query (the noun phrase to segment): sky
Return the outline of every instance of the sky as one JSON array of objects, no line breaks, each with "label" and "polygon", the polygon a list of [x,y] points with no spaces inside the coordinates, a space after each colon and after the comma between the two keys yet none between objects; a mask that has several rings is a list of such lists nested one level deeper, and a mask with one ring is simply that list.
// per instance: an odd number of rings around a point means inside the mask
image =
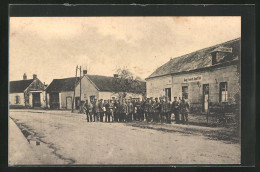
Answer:
[{"label": "sky", "polygon": [[54,79],[74,77],[77,64],[84,69],[88,69],[88,74],[97,75],[112,76],[118,68],[128,68],[134,75],[145,79],[154,71],[159,67],[167,62],[172,58],[187,54],[194,51],[241,37],[241,17],[10,17],[9,40],[9,81],[22,80],[24,72],[28,79],[32,79],[33,74],[37,74],[38,78],[43,82],[48,84]]}]

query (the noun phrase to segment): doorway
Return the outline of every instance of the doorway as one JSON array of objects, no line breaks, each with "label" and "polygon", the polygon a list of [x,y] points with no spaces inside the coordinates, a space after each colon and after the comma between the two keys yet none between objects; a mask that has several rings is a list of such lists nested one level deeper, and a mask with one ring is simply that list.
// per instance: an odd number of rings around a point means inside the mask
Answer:
[{"label": "doorway", "polygon": [[50,102],[50,108],[53,109],[59,109],[60,106],[59,101],[59,93],[50,93],[50,99],[49,104]]},{"label": "doorway", "polygon": [[75,97],[75,106],[76,110],[79,110],[80,108],[80,97]]},{"label": "doorway", "polygon": [[72,97],[70,96],[68,97],[66,97],[66,109],[72,109]]},{"label": "doorway", "polygon": [[32,96],[33,108],[37,107],[41,107],[40,94],[41,93],[32,93]]},{"label": "doorway", "polygon": [[209,106],[209,84],[203,84],[203,112],[208,112]]}]

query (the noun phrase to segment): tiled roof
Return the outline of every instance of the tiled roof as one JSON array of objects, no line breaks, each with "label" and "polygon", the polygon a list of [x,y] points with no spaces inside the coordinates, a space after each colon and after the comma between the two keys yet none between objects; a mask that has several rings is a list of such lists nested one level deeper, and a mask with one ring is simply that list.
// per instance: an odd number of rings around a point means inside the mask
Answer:
[{"label": "tiled roof", "polygon": [[[53,92],[70,91],[74,91],[75,85],[75,80],[76,78],[74,77],[70,77],[72,78],[55,79],[51,82],[49,86],[47,87],[46,92]],[[77,77],[77,82],[79,79],[79,77]]]},{"label": "tiled roof", "polygon": [[213,46],[203,49],[178,57],[172,59],[160,67],[155,70],[147,79],[150,78],[166,75],[170,74],[174,74],[176,73],[189,71],[203,68],[208,67],[212,65],[212,61],[211,52],[215,50],[215,49],[219,47],[223,47],[232,48],[232,53],[228,54],[227,57],[229,59],[239,59],[236,57],[240,57],[240,38]]},{"label": "tiled roof", "polygon": [[31,79],[29,80],[24,80],[14,81],[10,81],[10,93],[23,93],[28,86],[35,80]]}]

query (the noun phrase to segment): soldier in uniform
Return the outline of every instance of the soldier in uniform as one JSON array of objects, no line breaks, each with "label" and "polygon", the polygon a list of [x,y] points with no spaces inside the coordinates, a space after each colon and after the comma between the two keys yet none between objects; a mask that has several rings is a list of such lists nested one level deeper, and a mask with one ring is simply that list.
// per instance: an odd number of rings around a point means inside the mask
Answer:
[{"label": "soldier in uniform", "polygon": [[125,98],[122,103],[122,107],[121,105],[122,109],[121,114],[122,122],[126,122],[126,116],[128,112],[128,108]]},{"label": "soldier in uniform", "polygon": [[145,103],[146,103],[144,99],[143,98],[140,104],[140,121],[144,121],[145,111]]},{"label": "soldier in uniform", "polygon": [[134,111],[136,118],[137,119],[133,119],[139,121],[141,120],[141,114],[140,110],[141,106],[140,108],[141,105],[139,97],[136,103],[135,101],[134,110]]},{"label": "soldier in uniform", "polygon": [[114,105],[112,100],[109,100],[109,111],[108,122],[110,122],[110,118],[113,123],[113,117],[114,109]]},{"label": "soldier in uniform", "polygon": [[160,104],[157,97],[155,98],[154,107],[154,117],[153,117],[155,122],[159,122],[159,118],[160,108]]},{"label": "soldier in uniform", "polygon": [[172,104],[172,111],[174,114],[175,118],[175,122],[178,123],[180,122],[179,115],[179,103],[180,105],[179,101],[178,101],[176,96],[175,95],[174,100]]},{"label": "soldier in uniform", "polygon": [[119,112],[120,114],[119,107],[120,109],[119,105],[119,101],[117,99],[114,104],[114,120],[115,122],[119,122]]},{"label": "soldier in uniform", "polygon": [[146,98],[143,104],[144,106],[144,117],[147,122],[148,118],[148,108],[149,110],[148,106],[149,102],[148,104],[149,100],[149,98]]},{"label": "soldier in uniform", "polygon": [[92,112],[93,118],[93,122],[96,122],[97,110],[98,109],[97,104],[97,99],[94,99],[93,104]]},{"label": "soldier in uniform", "polygon": [[151,98],[151,122],[154,122],[155,120],[155,100],[154,102],[153,98]]},{"label": "soldier in uniform", "polygon": [[103,110],[103,101],[101,98],[98,105],[99,111],[100,122],[103,122],[104,111]]},{"label": "soldier in uniform", "polygon": [[149,123],[153,120],[151,119],[152,117],[152,100],[150,99],[148,99],[148,103],[146,104],[147,108],[146,106],[147,110],[147,122]]},{"label": "soldier in uniform", "polygon": [[132,121],[134,112],[134,107],[133,103],[131,99],[129,99],[128,104],[128,121]]},{"label": "soldier in uniform", "polygon": [[170,103],[168,96],[166,99],[166,119],[167,123],[171,124],[171,112],[172,114],[171,101]]},{"label": "soldier in uniform", "polygon": [[109,108],[109,104],[108,100],[105,100],[104,103],[105,117],[105,122],[108,122],[108,118],[110,122],[110,115]]},{"label": "soldier in uniform", "polygon": [[92,122],[93,108],[93,102],[90,102],[88,106],[88,109],[89,113],[88,113],[90,120],[90,122]]},{"label": "soldier in uniform", "polygon": [[162,100],[161,103],[161,123],[165,122],[164,121],[164,117],[166,116],[166,103],[165,98],[160,99]]},{"label": "soldier in uniform", "polygon": [[190,108],[189,104],[187,100],[186,101],[184,97],[183,97],[181,102],[180,105],[180,111],[182,118],[182,120],[183,124],[187,124],[188,126],[188,118],[189,108]]},{"label": "soldier in uniform", "polygon": [[89,122],[89,118],[88,114],[89,114],[88,104],[88,100],[87,99],[83,106],[83,110],[85,111],[86,117],[87,122]]}]

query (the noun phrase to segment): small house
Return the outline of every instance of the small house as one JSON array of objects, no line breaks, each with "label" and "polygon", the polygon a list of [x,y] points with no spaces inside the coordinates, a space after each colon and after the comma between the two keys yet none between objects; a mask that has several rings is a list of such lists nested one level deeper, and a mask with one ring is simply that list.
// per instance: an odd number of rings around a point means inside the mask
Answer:
[{"label": "small house", "polygon": [[9,102],[10,108],[43,108],[45,105],[44,100],[45,102],[44,89],[44,84],[38,79],[36,74],[33,75],[33,79],[27,79],[27,75],[25,73],[23,76],[23,80],[14,81],[10,81],[9,98]]}]

